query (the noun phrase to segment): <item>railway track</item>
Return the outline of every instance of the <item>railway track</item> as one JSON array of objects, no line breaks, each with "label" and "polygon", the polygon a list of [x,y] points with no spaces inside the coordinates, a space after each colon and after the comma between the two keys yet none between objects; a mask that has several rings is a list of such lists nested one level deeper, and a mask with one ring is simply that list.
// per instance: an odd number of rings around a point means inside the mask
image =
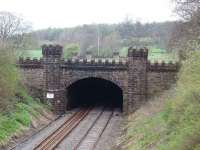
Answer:
[{"label": "railway track", "polygon": [[73,149],[74,150],[94,150],[96,147],[101,137],[109,123],[113,115],[114,110],[110,111],[108,111],[102,110],[102,111],[97,117],[85,134],[84,134],[80,140]]},{"label": "railway track", "polygon": [[91,110],[91,108],[87,109],[83,109],[76,113],[71,117],[63,124],[56,130],[50,135],[45,139],[37,146],[33,149],[36,150],[51,150],[55,149],[60,142],[68,135],[69,135],[72,130],[84,119]]},{"label": "railway track", "polygon": [[[76,143],[76,144],[72,146],[69,150],[94,150],[106,128],[108,125],[113,115],[114,111],[115,110],[110,110],[103,108],[98,114],[91,124],[88,127],[82,135],[79,135],[79,139]],[[87,116],[92,109],[92,108],[87,109],[78,111],[56,130],[39,144],[39,145],[34,148],[34,150],[54,150],[58,148],[60,144],[65,138],[74,133],[73,131],[74,129],[79,127],[79,123]],[[68,147],[63,149],[68,150]]]}]

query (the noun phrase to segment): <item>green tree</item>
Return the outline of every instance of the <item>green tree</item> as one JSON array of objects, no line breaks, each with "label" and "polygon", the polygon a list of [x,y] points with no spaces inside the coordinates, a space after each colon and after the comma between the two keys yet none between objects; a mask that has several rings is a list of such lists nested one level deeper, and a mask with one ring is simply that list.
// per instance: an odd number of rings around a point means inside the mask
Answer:
[{"label": "green tree", "polygon": [[66,45],[64,48],[64,57],[67,58],[71,58],[75,52],[76,53],[79,54],[80,52],[80,48],[78,44],[68,44],[70,45]]}]

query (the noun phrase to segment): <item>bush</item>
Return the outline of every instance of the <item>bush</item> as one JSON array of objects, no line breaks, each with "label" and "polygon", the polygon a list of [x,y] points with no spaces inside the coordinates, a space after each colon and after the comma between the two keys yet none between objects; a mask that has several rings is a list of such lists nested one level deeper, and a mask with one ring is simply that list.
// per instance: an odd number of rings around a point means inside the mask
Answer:
[{"label": "bush", "polygon": [[16,92],[17,87],[19,79],[16,66],[15,59],[12,49],[4,46],[0,47],[0,111],[4,111],[8,109],[8,108],[12,106],[13,100],[12,102],[14,96]]},{"label": "bush", "polygon": [[73,55],[73,53],[77,53],[81,50],[80,49],[79,45],[75,44],[70,44],[65,46],[63,51],[64,53],[64,57],[67,58],[71,58]]}]

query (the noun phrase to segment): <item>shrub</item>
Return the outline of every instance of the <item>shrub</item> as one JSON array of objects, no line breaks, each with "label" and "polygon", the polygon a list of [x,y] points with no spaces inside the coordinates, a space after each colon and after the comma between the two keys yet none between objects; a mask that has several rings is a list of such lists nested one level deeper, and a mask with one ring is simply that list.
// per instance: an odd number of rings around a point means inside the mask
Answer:
[{"label": "shrub", "polygon": [[12,102],[14,96],[16,92],[17,87],[19,79],[16,66],[15,59],[13,52],[9,47],[1,46],[0,47],[0,111],[4,111],[8,109],[11,105],[13,101]]},{"label": "shrub", "polygon": [[67,58],[71,58],[73,55],[73,53],[79,53],[80,49],[79,45],[75,44],[70,44],[65,46],[63,51],[64,53],[64,57]]}]

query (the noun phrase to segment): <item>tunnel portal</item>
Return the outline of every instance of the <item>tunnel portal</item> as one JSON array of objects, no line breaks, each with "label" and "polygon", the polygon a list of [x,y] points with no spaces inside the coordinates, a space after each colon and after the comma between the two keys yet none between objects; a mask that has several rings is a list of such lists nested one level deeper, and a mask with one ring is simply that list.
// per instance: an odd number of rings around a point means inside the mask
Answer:
[{"label": "tunnel portal", "polygon": [[67,104],[67,110],[69,110],[78,107],[85,107],[96,106],[113,107],[117,107],[121,109],[122,111],[123,101],[123,96],[122,89],[118,86],[112,82],[104,79],[98,78],[85,78],[87,79],[82,79],[77,81],[69,86],[67,89],[67,91],[66,96],[68,101]]}]

